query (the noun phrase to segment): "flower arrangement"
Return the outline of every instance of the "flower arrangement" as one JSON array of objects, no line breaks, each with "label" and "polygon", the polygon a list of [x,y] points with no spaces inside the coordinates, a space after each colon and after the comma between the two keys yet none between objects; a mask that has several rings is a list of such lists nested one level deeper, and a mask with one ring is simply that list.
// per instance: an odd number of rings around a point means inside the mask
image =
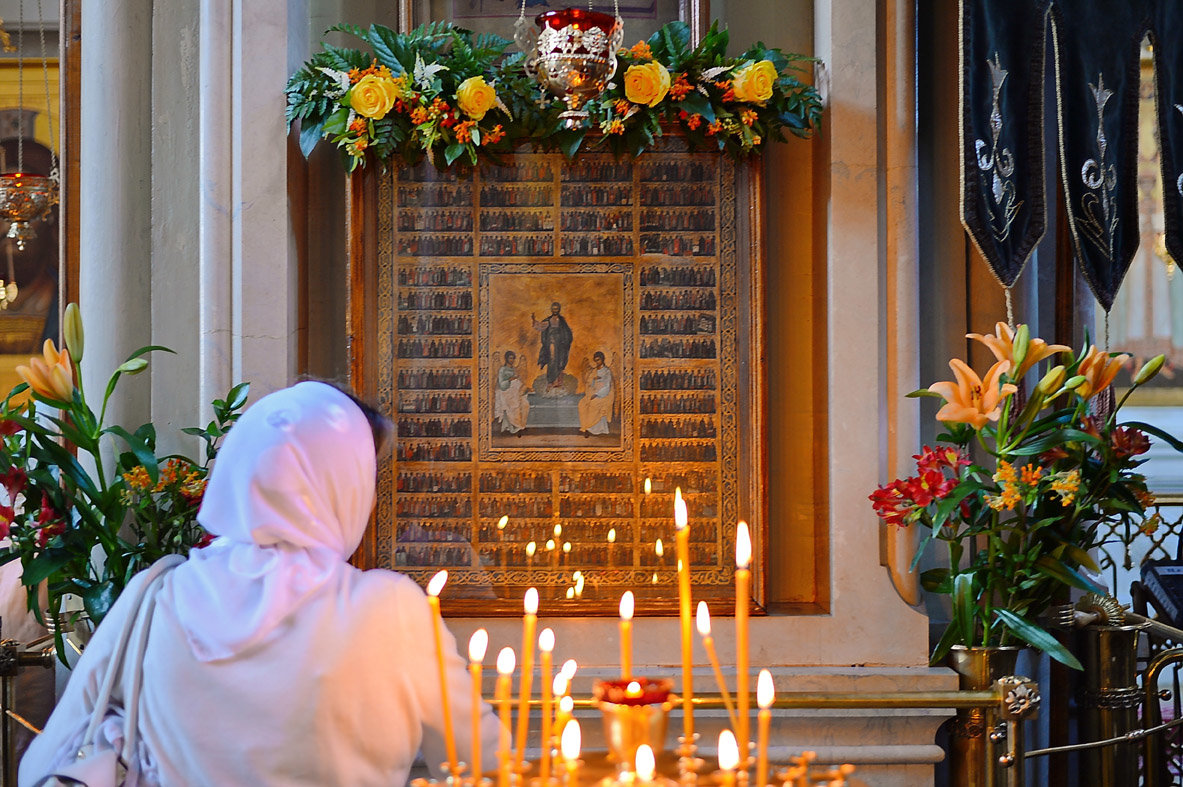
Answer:
[{"label": "flower arrangement", "polygon": [[368,51],[327,45],[291,77],[287,85],[287,122],[301,121],[300,146],[307,156],[321,139],[328,139],[343,152],[349,172],[364,164],[368,155],[382,162],[395,157],[410,166],[426,158],[442,169],[459,162],[472,165],[524,143],[574,156],[591,132],[614,153],[638,155],[653,145],[667,124],[680,127],[695,147],[721,150],[737,158],[760,150],[768,140],[784,141],[786,132],[806,138],[819,123],[823,104],[816,89],[800,81],[795,74],[812,59],[755,44],[737,58],[727,57],[728,34],[715,26],[692,48],[687,24],[672,21],[632,48],[619,51],[618,79],[587,107],[591,121],[582,128],[568,129],[559,117],[566,105],[544,93],[523,70],[524,53],[505,53],[511,42],[495,35],[478,35],[439,21],[403,35],[376,24],[367,29],[343,24],[329,31],[353,34],[370,46]]},{"label": "flower arrangement", "polygon": [[[149,422],[132,431],[105,423],[106,408],[121,376],[138,374],[148,367],[147,354],[169,349],[151,345],[136,350],[110,375],[97,417],[79,380],[85,337],[76,303],[65,310],[63,349],[47,339],[42,353],[16,369],[25,382],[14,388],[0,405],[0,483],[7,494],[0,506],[0,537],[8,540],[0,549],[0,564],[20,559],[30,608],[42,623],[47,613],[59,611],[64,595],[77,594],[93,623],[98,624],[133,575],[168,553],[185,553],[209,539],[196,520],[208,473],[221,439],[239,416],[248,394],[248,384],[236,385],[225,399],[213,402],[214,418],[207,426],[182,430],[205,442],[205,460],[196,461],[184,456],[156,456],[156,428]],[[61,629],[56,629],[59,657],[65,659]],[[46,597],[37,598],[44,582]]]},{"label": "flower arrangement", "polygon": [[[947,430],[938,436],[941,448],[924,447],[916,457],[916,474],[884,484],[869,497],[876,512],[888,525],[920,525],[925,533],[914,567],[924,547],[935,541],[945,544],[949,567],[929,569],[920,576],[925,589],[952,597],[952,620],[934,650],[931,661],[938,664],[953,645],[990,646],[1025,642],[1078,669],[1078,660],[1038,623],[1039,617],[1071,587],[1102,593],[1083,570],[1100,571],[1089,552],[1100,544],[1101,524],[1114,524],[1127,541],[1157,526],[1158,514],[1147,513],[1155,501],[1138,469],[1149,446],[1148,432],[1183,451],[1183,444],[1147,423],[1118,423],[1119,410],[1131,393],[1156,375],[1163,365],[1163,355],[1146,362],[1119,403],[1113,404],[1111,382],[1130,356],[1088,346],[1078,353],[1030,336],[1027,326],[998,323],[994,335],[967,335],[988,347],[997,360],[983,377],[958,358],[949,362],[955,377],[910,395],[939,397],[945,401],[936,417]],[[1037,378],[1037,366],[1057,355],[1060,362]]]}]

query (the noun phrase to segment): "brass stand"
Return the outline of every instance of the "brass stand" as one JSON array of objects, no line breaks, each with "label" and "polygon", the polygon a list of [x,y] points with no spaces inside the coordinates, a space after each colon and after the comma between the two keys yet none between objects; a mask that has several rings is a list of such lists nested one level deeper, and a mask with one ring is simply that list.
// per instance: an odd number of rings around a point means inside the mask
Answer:
[{"label": "brass stand", "polygon": [[[1021,784],[1023,767],[1021,754],[1022,740],[1021,730],[999,723],[999,717],[987,706],[959,710],[951,732],[950,781],[953,787],[980,787]],[[949,654],[950,667],[959,675],[959,685],[962,690],[981,690],[989,688],[1005,675],[1013,675],[1020,648],[1009,647],[970,648],[955,646]],[[995,751],[996,745],[1008,741],[1020,754],[1008,766],[1001,764]]]},{"label": "brass stand", "polygon": [[0,763],[0,787],[14,787],[17,783],[17,768],[18,762],[15,752],[14,708],[16,701],[16,678],[21,669],[36,666],[53,669],[55,659],[52,648],[36,651],[27,650],[20,644],[12,640],[0,640],[0,680],[3,684],[0,688],[0,750],[2,750],[2,763]]},{"label": "brass stand", "polygon": [[[1137,684],[1136,647],[1142,626],[1103,627],[1090,625],[1081,631],[1082,644],[1083,684],[1080,699],[1082,738],[1088,742],[1122,736],[1139,728],[1138,709],[1141,702],[1141,691]],[[1139,751],[1133,742],[1085,750],[1082,755],[1080,775],[1082,785],[1099,785],[1137,784]]]}]

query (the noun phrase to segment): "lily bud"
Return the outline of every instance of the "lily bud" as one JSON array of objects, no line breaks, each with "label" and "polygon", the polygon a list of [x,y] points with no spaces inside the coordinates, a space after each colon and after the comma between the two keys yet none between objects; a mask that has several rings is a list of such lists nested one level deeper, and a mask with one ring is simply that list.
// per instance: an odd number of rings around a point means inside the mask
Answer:
[{"label": "lily bud", "polygon": [[1142,385],[1154,378],[1163,367],[1165,360],[1165,356],[1161,354],[1151,359],[1144,364],[1135,377],[1133,383],[1138,386]]},{"label": "lily bud", "polygon": [[1083,383],[1087,381],[1087,377],[1083,375],[1075,375],[1064,382],[1064,388],[1068,390],[1073,390],[1080,386]]},{"label": "lily bud", "polygon": [[1065,379],[1066,375],[1066,368],[1062,365],[1057,365],[1048,371],[1039,382],[1036,389],[1038,393],[1047,396],[1059,390]]},{"label": "lily bud", "polygon": [[82,361],[84,347],[84,332],[79,307],[77,303],[72,302],[66,306],[63,318],[63,328],[65,345],[76,364]]},{"label": "lily bud", "polygon": [[1020,324],[1016,330],[1013,342],[1013,364],[1012,368],[1016,373],[1023,368],[1023,362],[1026,358],[1030,342],[1030,334],[1028,325],[1024,324]]}]

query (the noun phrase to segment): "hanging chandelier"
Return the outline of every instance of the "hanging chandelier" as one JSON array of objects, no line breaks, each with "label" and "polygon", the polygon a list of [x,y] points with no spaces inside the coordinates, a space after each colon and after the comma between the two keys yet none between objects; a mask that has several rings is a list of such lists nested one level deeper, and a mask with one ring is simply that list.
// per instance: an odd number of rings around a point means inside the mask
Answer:
[{"label": "hanging chandelier", "polygon": [[48,177],[24,171],[24,84],[23,80],[24,60],[24,1],[20,2],[20,29],[18,33],[18,88],[17,171],[0,174],[0,219],[11,222],[6,237],[14,240],[18,250],[23,251],[29,239],[37,237],[33,222],[47,218],[53,207],[59,203],[59,185],[58,164],[54,150],[53,118],[49,100],[49,85],[41,1],[37,1],[40,54],[50,142],[51,169]]},{"label": "hanging chandelier", "polygon": [[623,40],[623,23],[616,0],[614,16],[592,10],[574,8],[546,11],[534,20],[541,31],[534,31],[525,20],[525,0],[522,0],[521,12],[515,30],[515,41],[527,54],[525,69],[546,91],[563,100],[567,108],[560,116],[567,128],[578,128],[588,117],[585,104],[602,93],[617,71],[616,53]]}]

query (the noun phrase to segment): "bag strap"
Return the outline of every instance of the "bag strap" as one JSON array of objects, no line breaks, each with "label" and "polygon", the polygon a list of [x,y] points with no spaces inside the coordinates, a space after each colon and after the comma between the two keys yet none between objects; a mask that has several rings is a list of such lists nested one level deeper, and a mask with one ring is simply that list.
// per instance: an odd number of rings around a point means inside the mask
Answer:
[{"label": "bag strap", "polygon": [[[132,603],[133,609],[125,619],[117,638],[96,698],[90,721],[82,739],[82,746],[94,744],[99,729],[109,706],[113,689],[120,679],[125,663],[132,663],[127,656],[133,656],[135,667],[132,671],[132,678],[124,693],[124,706],[127,717],[122,758],[127,762],[134,746],[138,713],[139,688],[142,662],[157,590],[165,573],[186,560],[182,555],[167,555],[145,570],[145,581],[140,585]],[[134,653],[129,652],[129,645],[134,646]]]}]

